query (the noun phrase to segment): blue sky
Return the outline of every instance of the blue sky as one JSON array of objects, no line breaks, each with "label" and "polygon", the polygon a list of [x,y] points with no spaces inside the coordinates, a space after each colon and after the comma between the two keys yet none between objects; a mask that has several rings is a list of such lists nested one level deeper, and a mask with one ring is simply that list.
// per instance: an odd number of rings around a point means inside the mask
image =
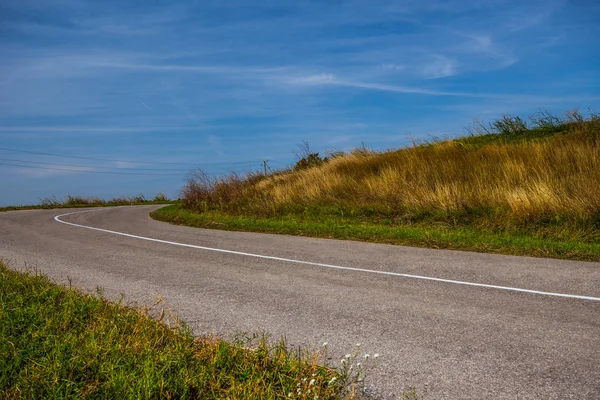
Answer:
[{"label": "blue sky", "polygon": [[475,119],[488,121],[505,113],[527,116],[541,109],[560,114],[573,108],[598,110],[600,102],[600,3],[593,1],[377,1],[203,1],[199,2],[147,1],[3,0],[0,5],[0,165],[0,204],[32,204],[47,196],[81,195],[107,197],[164,192],[175,197],[189,168],[200,166],[212,174],[257,169],[266,158],[273,169],[291,164],[298,143],[306,140],[314,151],[355,148],[363,144],[376,149],[403,147],[415,139],[458,134]]}]

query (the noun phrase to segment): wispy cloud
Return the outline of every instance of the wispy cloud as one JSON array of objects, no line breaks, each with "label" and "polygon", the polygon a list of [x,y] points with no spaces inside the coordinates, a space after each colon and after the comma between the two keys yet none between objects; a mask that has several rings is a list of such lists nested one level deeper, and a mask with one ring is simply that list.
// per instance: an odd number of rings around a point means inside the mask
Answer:
[{"label": "wispy cloud", "polygon": [[316,150],[332,146],[358,146],[362,140],[379,149],[404,142],[405,131],[418,135],[459,130],[473,118],[493,112],[531,113],[546,107],[553,111],[600,106],[597,66],[600,56],[596,43],[600,28],[594,17],[599,9],[591,2],[491,0],[422,1],[356,0],[337,2],[319,2],[236,0],[232,2],[140,3],[97,2],[74,0],[5,0],[0,33],[0,140],[15,148],[46,147],[68,148],[76,143],[80,152],[118,153],[123,160],[140,157],[210,161],[244,159],[248,154],[290,156],[296,143],[307,139]]},{"label": "wispy cloud", "polygon": [[60,169],[60,167],[53,168],[51,167],[41,168],[34,166],[30,167],[11,167],[11,172],[19,176],[26,178],[45,178],[65,176],[70,176],[79,174],[91,171],[93,171],[93,168],[79,167],[69,167],[68,170],[64,169]]},{"label": "wispy cloud", "polygon": [[328,74],[325,73],[321,74],[311,75],[296,77],[287,78],[287,82],[293,85],[304,85],[308,86],[330,84],[335,84],[337,81],[333,74]]},{"label": "wispy cloud", "polygon": [[[358,81],[338,78],[332,74],[317,74],[305,76],[288,78],[284,81],[290,85],[307,87],[324,86],[334,86],[356,88],[378,91],[433,96],[471,97],[479,98],[483,97],[496,98],[509,96],[510,95],[500,94],[476,93],[443,91],[418,87],[414,87],[390,84]],[[443,71],[433,71],[432,69],[431,73],[437,72],[438,78]]]},{"label": "wispy cloud", "polygon": [[343,80],[336,80],[331,83],[340,86],[352,87],[366,89],[379,91],[422,95],[437,96],[471,96],[471,94],[447,92],[443,91],[433,90],[415,87],[410,87],[395,85],[364,82]]},{"label": "wispy cloud", "polygon": [[456,68],[457,66],[456,62],[446,57],[442,56],[434,56],[432,61],[424,66],[422,70],[424,76],[428,78],[441,78],[451,76],[456,74],[457,70]]},{"label": "wispy cloud", "polygon": [[141,100],[138,101],[145,107],[150,110],[152,110],[152,108],[146,104],[146,103]]},{"label": "wispy cloud", "polygon": [[201,65],[187,65],[165,64],[131,63],[108,62],[100,61],[96,61],[87,65],[100,68],[109,68],[129,70],[140,70],[164,72],[177,72],[200,73],[223,74],[256,73],[267,73],[281,71],[286,67],[258,68],[237,66],[215,65],[211,66]]},{"label": "wispy cloud", "polygon": [[392,63],[382,63],[381,65],[380,63],[380,68],[386,71],[394,71],[394,72],[406,70],[407,68],[408,67],[404,65],[400,65]]}]

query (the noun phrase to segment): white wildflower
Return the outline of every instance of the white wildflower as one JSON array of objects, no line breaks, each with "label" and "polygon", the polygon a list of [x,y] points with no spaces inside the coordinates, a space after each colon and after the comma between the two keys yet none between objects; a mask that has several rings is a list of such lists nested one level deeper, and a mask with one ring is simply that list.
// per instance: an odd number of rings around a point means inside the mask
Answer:
[{"label": "white wildflower", "polygon": [[315,381],[315,379],[311,379],[310,383],[309,381],[309,386],[310,386],[314,385]]},{"label": "white wildflower", "polygon": [[367,360],[368,360],[370,356],[368,353],[364,355],[364,359]]}]

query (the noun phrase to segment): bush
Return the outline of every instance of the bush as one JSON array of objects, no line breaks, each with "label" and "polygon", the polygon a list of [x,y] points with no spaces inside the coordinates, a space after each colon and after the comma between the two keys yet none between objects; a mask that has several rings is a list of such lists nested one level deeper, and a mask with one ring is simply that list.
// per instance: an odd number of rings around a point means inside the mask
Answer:
[{"label": "bush", "polygon": [[297,171],[321,165],[328,160],[320,156],[319,153],[310,153],[296,162],[294,169]]},{"label": "bush", "polygon": [[494,132],[497,133],[507,135],[512,135],[521,134],[525,133],[528,129],[526,121],[517,116],[512,116],[505,114],[499,119],[492,122],[491,126]]},{"label": "bush", "polygon": [[164,202],[169,201],[169,198],[167,197],[165,193],[161,192],[156,195],[155,196],[153,200],[155,202]]}]

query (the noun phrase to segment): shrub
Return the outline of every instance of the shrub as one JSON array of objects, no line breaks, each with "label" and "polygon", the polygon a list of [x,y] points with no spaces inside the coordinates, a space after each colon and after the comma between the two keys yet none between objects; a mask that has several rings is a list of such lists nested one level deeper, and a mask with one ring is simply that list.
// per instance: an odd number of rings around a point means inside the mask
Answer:
[{"label": "shrub", "polygon": [[500,118],[491,123],[491,128],[492,126],[494,132],[505,135],[512,135],[521,134],[525,133],[528,129],[526,121],[521,118],[517,116],[512,116],[505,114]]},{"label": "shrub", "polygon": [[169,199],[166,195],[166,194],[162,192],[157,194],[156,194],[153,199],[154,202],[164,202],[169,201]]},{"label": "shrub", "polygon": [[297,161],[294,168],[297,171],[307,169],[313,167],[322,165],[327,159],[320,156],[319,153],[311,153]]}]

